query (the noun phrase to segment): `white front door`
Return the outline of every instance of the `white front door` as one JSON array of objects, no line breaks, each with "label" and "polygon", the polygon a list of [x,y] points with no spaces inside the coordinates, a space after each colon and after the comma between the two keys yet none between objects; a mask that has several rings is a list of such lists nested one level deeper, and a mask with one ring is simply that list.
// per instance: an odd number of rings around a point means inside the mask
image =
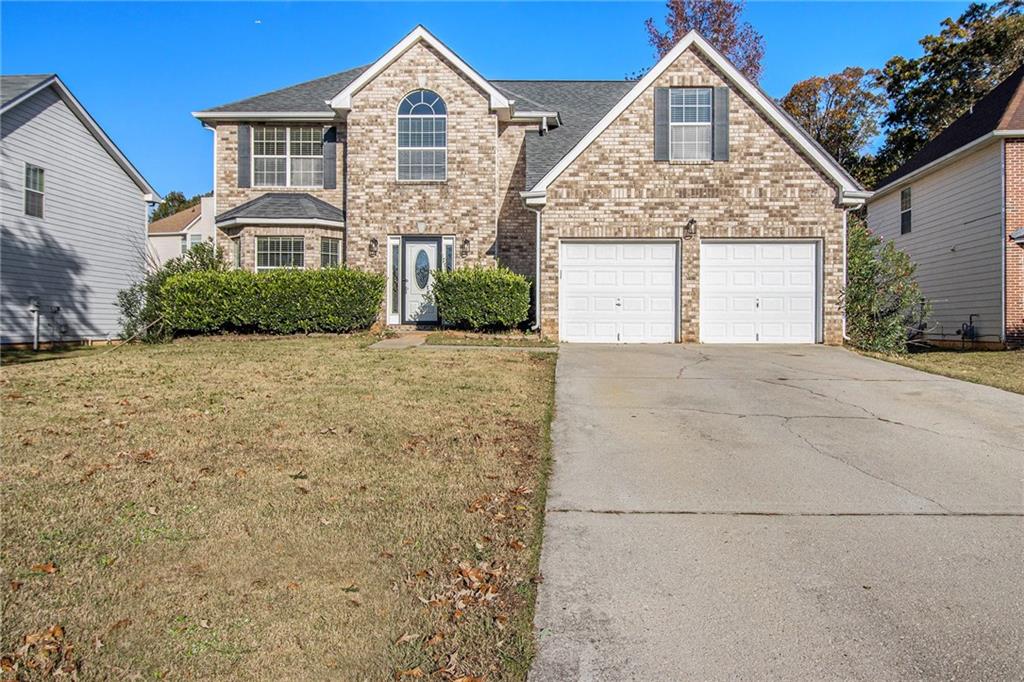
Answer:
[{"label": "white front door", "polygon": [[818,337],[817,328],[819,292],[817,242],[762,241],[737,241],[702,242],[700,256],[700,341],[706,343],[815,343]]},{"label": "white front door", "polygon": [[560,340],[571,342],[610,343],[673,343],[677,339],[678,274],[677,243],[632,240],[617,242],[608,241],[590,242],[565,241],[561,244],[560,259],[559,304]]},{"label": "white front door", "polygon": [[435,271],[439,266],[439,257],[440,253],[439,240],[407,238],[403,240],[403,285],[404,323],[436,323],[438,319],[437,308],[429,296]]}]

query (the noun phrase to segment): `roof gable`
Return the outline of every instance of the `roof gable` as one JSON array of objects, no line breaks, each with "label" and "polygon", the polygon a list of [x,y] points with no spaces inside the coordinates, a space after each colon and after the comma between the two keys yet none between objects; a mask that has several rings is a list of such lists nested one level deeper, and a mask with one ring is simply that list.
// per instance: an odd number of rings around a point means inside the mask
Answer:
[{"label": "roof gable", "polygon": [[598,123],[584,136],[532,187],[531,192],[544,192],[553,181],[605,130],[635,101],[639,98],[684,51],[692,48],[700,51],[740,91],[802,150],[810,160],[838,185],[842,192],[859,194],[862,188],[845,170],[766,94],[744,76],[719,52],[695,31],[691,31],[682,39],[600,119]]},{"label": "roof gable", "polygon": [[150,223],[147,230],[149,235],[165,235],[181,233],[185,231],[199,220],[201,216],[201,202],[197,204],[177,212],[171,215]]},{"label": "roof gable", "polygon": [[465,76],[487,94],[492,109],[508,111],[511,104],[507,97],[422,26],[417,26],[414,30],[367,68],[329,100],[329,104],[332,109],[344,112],[351,109],[353,95],[355,94],[417,43],[423,42],[431,46]]},{"label": "roof gable", "polygon": [[160,197],[151,186],[71,92],[56,74],[39,76],[24,76],[4,75],[0,81],[3,102],[0,106],[0,115],[18,106],[46,88],[52,87],[64,103],[144,194],[151,195],[148,200],[159,201]]}]

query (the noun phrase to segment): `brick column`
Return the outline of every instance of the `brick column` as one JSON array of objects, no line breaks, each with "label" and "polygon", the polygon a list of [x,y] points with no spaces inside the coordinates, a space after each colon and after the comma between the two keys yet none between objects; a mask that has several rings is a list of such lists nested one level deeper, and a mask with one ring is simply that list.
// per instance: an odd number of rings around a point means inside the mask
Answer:
[{"label": "brick column", "polygon": [[1009,344],[1024,345],[1024,245],[1009,242],[1009,234],[1024,227],[1024,138],[1007,139],[1005,146],[1005,199],[1006,257],[1005,268],[1006,280],[1005,303],[1006,337]]}]

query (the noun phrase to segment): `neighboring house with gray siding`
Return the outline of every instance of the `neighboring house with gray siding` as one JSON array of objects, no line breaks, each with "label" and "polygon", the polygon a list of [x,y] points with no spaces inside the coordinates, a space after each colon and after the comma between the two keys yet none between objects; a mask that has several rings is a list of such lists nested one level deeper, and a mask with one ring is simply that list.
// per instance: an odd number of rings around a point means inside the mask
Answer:
[{"label": "neighboring house with gray siding", "polygon": [[185,255],[189,249],[197,244],[206,242],[213,243],[213,197],[202,197],[200,203],[163,218],[150,223],[148,229],[149,258],[148,263],[150,268],[155,269],[162,266],[170,260]]},{"label": "neighboring house with gray siding", "polygon": [[160,197],[55,74],[37,75],[5,75],[0,78],[0,149],[2,153],[2,180],[0,190],[0,344],[31,344],[38,333],[40,343],[115,340],[120,332],[116,293],[141,277],[145,271],[147,205]]},{"label": "neighboring house with gray siding", "polygon": [[868,226],[876,233],[910,255],[917,266],[917,278],[932,307],[927,338],[940,342],[962,342],[965,329],[983,344],[1024,344],[1024,86],[1024,67],[1020,68],[926,145],[903,166],[880,183],[867,205]]}]

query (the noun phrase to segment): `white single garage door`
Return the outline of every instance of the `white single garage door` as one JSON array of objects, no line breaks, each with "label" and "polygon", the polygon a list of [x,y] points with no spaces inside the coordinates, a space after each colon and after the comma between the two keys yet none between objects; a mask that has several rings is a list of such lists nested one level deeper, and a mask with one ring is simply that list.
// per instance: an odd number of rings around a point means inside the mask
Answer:
[{"label": "white single garage door", "polygon": [[701,243],[700,266],[700,341],[707,343],[815,343],[817,339],[819,289],[818,264],[818,247],[816,242],[792,242],[780,241],[714,241]]},{"label": "white single garage door", "polygon": [[632,240],[623,242],[562,242],[560,254],[559,310],[560,340],[571,342],[614,343],[671,343],[676,341],[678,293],[678,274],[677,243]]}]

